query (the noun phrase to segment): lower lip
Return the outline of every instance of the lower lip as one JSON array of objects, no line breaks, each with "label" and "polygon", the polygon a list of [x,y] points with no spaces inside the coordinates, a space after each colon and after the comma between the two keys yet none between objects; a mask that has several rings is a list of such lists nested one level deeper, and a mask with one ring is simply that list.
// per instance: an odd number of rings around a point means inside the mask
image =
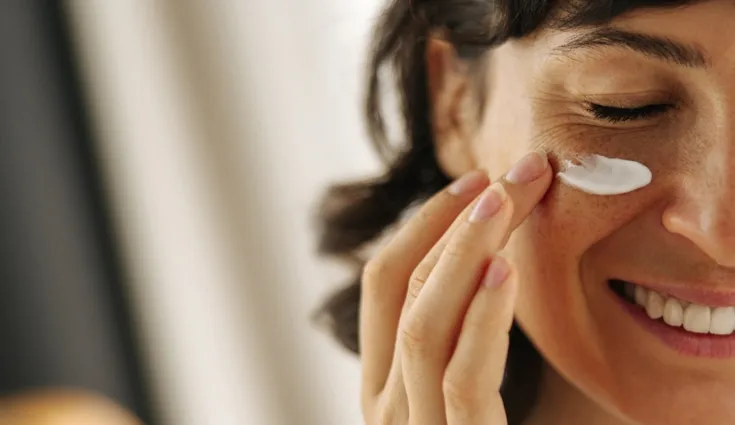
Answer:
[{"label": "lower lip", "polygon": [[728,358],[735,357],[735,334],[723,336],[708,334],[697,334],[689,332],[681,328],[676,328],[669,326],[658,320],[651,319],[641,307],[630,303],[613,294],[626,311],[632,316],[635,321],[665,344],[682,354],[690,356],[710,358]]}]

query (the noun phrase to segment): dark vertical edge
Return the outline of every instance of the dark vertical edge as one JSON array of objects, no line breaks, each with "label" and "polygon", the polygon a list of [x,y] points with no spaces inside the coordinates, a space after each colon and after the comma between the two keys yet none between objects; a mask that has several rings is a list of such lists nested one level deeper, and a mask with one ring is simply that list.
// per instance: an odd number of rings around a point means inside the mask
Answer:
[{"label": "dark vertical edge", "polygon": [[67,113],[71,120],[70,125],[76,136],[76,155],[78,168],[83,178],[84,191],[90,204],[93,229],[109,287],[110,301],[124,352],[125,366],[133,395],[133,406],[129,406],[145,424],[153,425],[157,423],[153,409],[149,383],[146,377],[140,345],[141,338],[133,325],[130,296],[125,286],[126,276],[116,238],[116,234],[112,220],[111,205],[104,188],[102,174],[99,164],[95,141],[85,99],[85,90],[68,17],[65,8],[66,2],[54,0],[41,1],[41,8],[49,41],[53,46],[54,61],[59,66],[62,95],[68,106]]}]

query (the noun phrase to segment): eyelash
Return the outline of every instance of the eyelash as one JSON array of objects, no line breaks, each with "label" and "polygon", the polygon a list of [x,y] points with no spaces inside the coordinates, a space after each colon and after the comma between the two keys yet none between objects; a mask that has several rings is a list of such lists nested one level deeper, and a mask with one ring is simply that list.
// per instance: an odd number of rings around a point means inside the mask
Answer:
[{"label": "eyelash", "polygon": [[591,103],[586,106],[588,110],[596,119],[606,120],[615,123],[630,121],[647,119],[666,112],[674,106],[667,104],[654,104],[636,108],[623,108],[607,106]]}]

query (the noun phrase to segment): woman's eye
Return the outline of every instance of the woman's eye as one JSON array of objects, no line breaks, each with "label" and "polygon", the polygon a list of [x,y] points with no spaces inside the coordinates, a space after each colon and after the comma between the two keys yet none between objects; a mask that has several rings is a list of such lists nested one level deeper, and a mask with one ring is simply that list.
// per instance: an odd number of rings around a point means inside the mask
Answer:
[{"label": "woman's eye", "polygon": [[588,103],[587,109],[595,118],[608,121],[615,123],[629,121],[647,119],[663,113],[674,107],[670,104],[654,104],[636,108],[623,108],[607,106],[592,103]]}]

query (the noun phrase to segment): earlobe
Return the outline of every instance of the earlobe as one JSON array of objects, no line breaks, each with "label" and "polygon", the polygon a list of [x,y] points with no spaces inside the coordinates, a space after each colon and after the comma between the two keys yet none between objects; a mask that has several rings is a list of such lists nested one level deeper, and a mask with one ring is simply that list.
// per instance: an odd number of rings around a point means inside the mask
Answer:
[{"label": "earlobe", "polygon": [[454,47],[449,43],[437,37],[432,37],[427,44],[426,60],[427,74],[427,80],[431,110],[432,131],[434,135],[436,156],[443,172],[451,178],[457,177],[475,168],[475,162],[472,153],[471,136],[468,108],[468,79],[466,67],[457,57]]}]

